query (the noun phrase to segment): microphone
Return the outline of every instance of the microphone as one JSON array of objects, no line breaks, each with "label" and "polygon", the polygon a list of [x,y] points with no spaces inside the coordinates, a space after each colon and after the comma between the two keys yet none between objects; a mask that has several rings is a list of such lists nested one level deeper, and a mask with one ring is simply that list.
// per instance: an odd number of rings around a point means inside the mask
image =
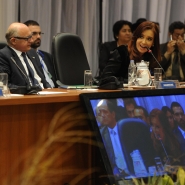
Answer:
[{"label": "microphone", "polygon": [[162,70],[164,74],[165,78],[166,79],[167,79],[166,74],[163,68],[159,62],[154,55],[152,51],[149,47],[146,46],[145,48],[149,51],[147,52],[150,53],[154,59],[160,67]]},{"label": "microphone", "polygon": [[16,66],[23,75],[24,77],[25,75],[25,79],[27,84],[27,90],[30,90],[32,85],[31,85],[28,77],[17,64],[15,60],[14,60],[12,56],[11,59]]},{"label": "microphone", "polygon": [[156,132],[152,129],[153,132],[156,139],[159,140],[165,154],[167,159],[165,163],[166,164],[168,164],[169,160],[169,157],[163,143],[161,137],[155,133]]}]

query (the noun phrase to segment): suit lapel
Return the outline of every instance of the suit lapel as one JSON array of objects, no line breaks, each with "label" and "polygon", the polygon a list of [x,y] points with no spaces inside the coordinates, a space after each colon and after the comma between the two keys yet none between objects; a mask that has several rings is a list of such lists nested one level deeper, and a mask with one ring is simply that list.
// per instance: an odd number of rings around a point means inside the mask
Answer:
[{"label": "suit lapel", "polygon": [[19,65],[15,67],[20,68],[19,71],[21,68],[21,70],[27,77],[27,74],[23,65],[19,57],[15,52],[15,51],[8,46],[8,48],[10,48],[12,55],[11,59],[13,63],[14,61],[16,63],[15,66],[16,64]]},{"label": "suit lapel", "polygon": [[37,51],[35,51],[32,49],[28,51],[27,54],[28,58],[30,59],[34,66],[38,74],[39,72],[43,73],[41,74],[44,75],[42,67],[40,61],[38,54],[35,52]]}]

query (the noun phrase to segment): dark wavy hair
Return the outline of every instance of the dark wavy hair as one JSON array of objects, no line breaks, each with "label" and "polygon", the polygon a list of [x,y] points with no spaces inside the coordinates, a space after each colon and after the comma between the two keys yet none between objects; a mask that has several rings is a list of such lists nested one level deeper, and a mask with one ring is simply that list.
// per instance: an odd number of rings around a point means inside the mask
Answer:
[{"label": "dark wavy hair", "polygon": [[[173,155],[175,157],[179,157],[181,153],[180,152],[180,145],[177,139],[172,132],[169,127],[167,118],[166,118],[164,113],[163,111],[156,108],[151,111],[149,116],[150,122],[151,125],[152,118],[157,118],[159,120],[160,124],[163,129],[164,134],[165,136],[165,140],[163,142],[164,146],[167,151],[170,157],[170,155]],[[155,134],[153,133],[155,132],[151,132],[151,137],[153,141],[153,145],[156,151],[160,153],[164,150],[163,149],[159,140],[157,139]]]},{"label": "dark wavy hair", "polygon": [[157,67],[158,65],[157,63],[150,53],[146,52],[141,58],[140,53],[137,49],[136,46],[136,42],[139,37],[141,37],[141,35],[144,31],[148,30],[152,30],[154,34],[154,42],[152,47],[151,48],[152,51],[157,60],[160,61],[161,59],[160,51],[159,34],[159,27],[156,23],[148,21],[144,21],[146,22],[142,22],[137,28],[133,34],[132,40],[129,45],[128,49],[130,54],[130,59],[132,59],[136,62],[140,62],[142,60],[149,61],[150,63],[149,68],[153,70],[153,68]]}]

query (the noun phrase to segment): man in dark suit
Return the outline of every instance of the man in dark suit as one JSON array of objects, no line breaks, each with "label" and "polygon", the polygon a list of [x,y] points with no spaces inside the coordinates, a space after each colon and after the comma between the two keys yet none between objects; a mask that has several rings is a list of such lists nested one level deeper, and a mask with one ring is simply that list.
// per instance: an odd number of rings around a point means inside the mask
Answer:
[{"label": "man in dark suit", "polygon": [[[31,47],[37,52],[39,60],[40,60],[40,64],[39,64],[41,67],[45,76],[46,80],[51,86],[52,87],[56,87],[56,77],[54,68],[53,59],[52,55],[44,51],[37,49],[40,47],[41,43],[41,36],[43,33],[42,34],[40,26],[37,21],[31,20],[29,20],[24,23],[24,24],[28,26],[28,27],[32,33],[32,40]],[[31,50],[27,52],[31,52]]]},{"label": "man in dark suit", "polygon": [[118,175],[116,176],[122,175],[127,176],[129,173],[127,166],[127,164],[124,158],[124,154],[122,150],[121,144],[119,138],[117,127],[116,115],[115,114],[116,107],[117,105],[115,101],[107,100],[101,100],[98,105],[96,109],[97,118],[101,125],[100,132],[102,136],[103,141],[108,155],[113,171],[114,175]]},{"label": "man in dark suit", "polygon": [[[35,53],[31,54],[27,54],[27,53],[31,48],[32,37],[32,33],[31,32],[27,26],[21,23],[12,23],[9,27],[6,33],[7,46],[6,46],[1,50],[0,51],[0,73],[7,73],[8,75],[8,83],[9,87],[25,86],[30,85],[30,86],[37,85],[41,87],[42,88],[48,88],[52,87],[47,83],[43,74],[40,70],[36,63],[39,61],[36,61]],[[25,61],[26,59],[27,63]]]},{"label": "man in dark suit", "polygon": [[165,72],[165,76],[169,79],[179,80],[180,81],[184,81],[185,79],[185,43],[184,41],[185,27],[184,23],[183,23],[179,21],[175,21],[177,22],[173,22],[169,27],[169,38],[170,38],[169,42],[164,43],[160,45],[161,55],[162,56],[161,65],[163,68]]},{"label": "man in dark suit", "polygon": [[181,105],[177,102],[172,102],[171,104],[171,108],[173,115],[173,116],[175,123],[177,126],[174,130],[173,132],[176,137],[177,138],[179,142],[183,153],[185,153],[185,121],[184,117],[185,119],[184,111]]}]

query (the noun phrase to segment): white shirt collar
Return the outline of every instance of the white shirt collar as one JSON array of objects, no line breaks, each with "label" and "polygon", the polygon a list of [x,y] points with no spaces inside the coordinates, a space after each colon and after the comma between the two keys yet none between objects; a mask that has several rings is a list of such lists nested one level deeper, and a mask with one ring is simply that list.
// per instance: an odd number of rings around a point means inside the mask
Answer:
[{"label": "white shirt collar", "polygon": [[14,49],[16,48],[11,47],[16,53],[18,56],[21,56],[22,52],[18,50]]}]

